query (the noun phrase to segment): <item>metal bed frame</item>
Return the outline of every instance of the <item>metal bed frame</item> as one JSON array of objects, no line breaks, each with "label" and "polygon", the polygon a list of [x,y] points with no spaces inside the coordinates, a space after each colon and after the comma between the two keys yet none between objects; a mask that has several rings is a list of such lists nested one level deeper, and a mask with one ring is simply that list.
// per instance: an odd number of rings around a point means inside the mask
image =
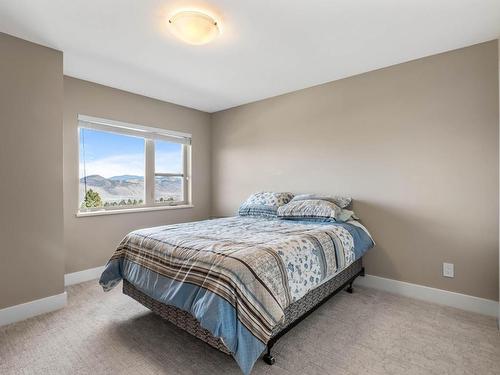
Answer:
[{"label": "metal bed frame", "polygon": [[[264,362],[270,365],[275,364],[275,358],[271,353],[271,349],[279,339],[308,316],[340,291],[345,289],[349,293],[353,292],[352,286],[355,279],[359,276],[364,276],[365,272],[360,258],[331,279],[310,291],[300,299],[293,303],[285,309],[285,317],[284,321],[273,329],[273,333],[271,338],[267,344],[267,350],[263,357]],[[123,293],[131,297],[164,319],[226,354],[230,355],[231,353],[222,340],[213,336],[209,331],[202,327],[198,321],[189,313],[173,306],[161,303],[148,296],[137,289],[127,281],[123,280]]]}]

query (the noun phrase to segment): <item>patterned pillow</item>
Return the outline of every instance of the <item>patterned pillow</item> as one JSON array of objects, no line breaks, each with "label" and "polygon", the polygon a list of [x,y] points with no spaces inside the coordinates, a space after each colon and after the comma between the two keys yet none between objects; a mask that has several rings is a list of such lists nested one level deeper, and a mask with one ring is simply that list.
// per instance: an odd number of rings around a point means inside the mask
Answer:
[{"label": "patterned pillow", "polygon": [[319,194],[301,194],[295,196],[291,201],[312,200],[322,200],[330,202],[335,204],[339,207],[343,209],[349,207],[352,202],[352,197],[336,195],[332,197],[328,196],[324,196]]},{"label": "patterned pillow", "polygon": [[239,215],[244,216],[276,216],[278,208],[288,203],[293,197],[293,193],[284,192],[280,193],[272,192],[259,192],[251,195],[239,208]]},{"label": "patterned pillow", "polygon": [[277,214],[280,219],[307,220],[326,222],[336,221],[337,222],[344,222],[352,218],[356,218],[353,212],[339,207],[339,206],[334,203],[325,200],[315,199],[310,199],[308,200],[293,200],[284,206],[278,208]]}]

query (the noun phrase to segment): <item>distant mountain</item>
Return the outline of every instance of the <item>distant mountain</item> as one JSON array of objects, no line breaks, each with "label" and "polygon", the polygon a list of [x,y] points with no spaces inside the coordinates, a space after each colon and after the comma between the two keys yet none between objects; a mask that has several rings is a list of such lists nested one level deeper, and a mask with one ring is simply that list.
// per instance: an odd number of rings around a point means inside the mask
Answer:
[{"label": "distant mountain", "polygon": [[[91,184],[97,186],[114,185],[125,182],[134,182],[136,183],[145,179],[141,176],[129,175],[115,176],[108,178],[103,177],[99,175],[91,175],[86,177],[87,184]],[[80,181],[81,183],[85,183],[85,178],[81,178]]]},{"label": "distant mountain", "polygon": [[143,180],[144,178],[143,176],[129,175],[121,175],[119,176],[114,176],[109,178],[109,180],[115,181],[119,181],[136,180]]},{"label": "distant mountain", "polygon": [[[109,179],[99,175],[91,175],[86,177],[86,185],[87,189],[91,189],[99,193],[103,202],[117,202],[130,199],[139,201],[144,199],[144,180],[143,176],[129,175],[114,176]],[[169,198],[179,201],[182,197],[182,182],[180,178],[172,177],[161,177],[156,179],[155,184],[156,196],[159,200],[161,196],[165,201]],[[85,194],[85,178],[80,178],[80,196],[81,200]]]}]

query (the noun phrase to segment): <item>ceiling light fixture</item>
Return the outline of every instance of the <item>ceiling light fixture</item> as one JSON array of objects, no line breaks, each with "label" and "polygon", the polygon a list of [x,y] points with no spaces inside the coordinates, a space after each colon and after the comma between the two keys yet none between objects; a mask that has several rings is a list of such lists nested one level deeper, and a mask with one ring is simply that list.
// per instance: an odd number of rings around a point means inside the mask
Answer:
[{"label": "ceiling light fixture", "polygon": [[170,27],[174,35],[175,35],[182,40],[190,44],[196,45],[200,45],[208,43],[217,37],[220,32],[219,26],[216,20],[207,14],[200,11],[188,10],[184,11],[180,11],[174,14],[169,20]]}]

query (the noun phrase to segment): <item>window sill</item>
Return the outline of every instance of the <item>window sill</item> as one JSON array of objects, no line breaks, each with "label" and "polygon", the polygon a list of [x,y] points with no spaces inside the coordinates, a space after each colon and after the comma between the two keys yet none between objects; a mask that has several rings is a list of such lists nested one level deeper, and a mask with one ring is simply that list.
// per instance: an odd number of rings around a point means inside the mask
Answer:
[{"label": "window sill", "polygon": [[162,206],[130,208],[123,209],[105,210],[92,211],[84,212],[77,212],[75,217],[82,217],[99,216],[110,215],[123,214],[134,213],[155,211],[166,210],[170,210],[191,208],[195,206],[191,204],[186,204],[182,205]]}]

